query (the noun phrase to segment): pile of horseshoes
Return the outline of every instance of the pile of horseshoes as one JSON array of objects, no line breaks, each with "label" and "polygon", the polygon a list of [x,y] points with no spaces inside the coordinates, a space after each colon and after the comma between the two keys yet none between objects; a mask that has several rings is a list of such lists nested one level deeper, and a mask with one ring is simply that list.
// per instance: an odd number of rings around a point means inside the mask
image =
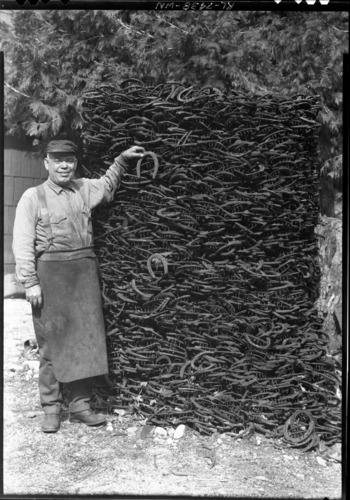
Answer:
[{"label": "pile of horseshoes", "polygon": [[109,386],[104,398],[107,408],[130,407],[155,425],[177,425],[182,422],[205,434],[216,431],[239,437],[255,432],[281,439],[285,445],[307,450],[316,448],[320,440],[330,445],[339,440],[341,430],[340,367],[335,359],[327,355],[328,339],[314,305],[319,284],[318,245],[314,231],[318,219],[317,98],[298,96],[283,97],[270,95],[254,97],[234,92],[229,96],[211,87],[187,87],[177,81],[149,87],[138,80],[128,80],[117,86],[103,86],[85,95],[84,175],[92,178],[100,176],[118,154],[135,144],[145,147],[146,154],[124,177],[113,203],[97,209],[93,216],[96,251],[100,262],[110,365]]}]

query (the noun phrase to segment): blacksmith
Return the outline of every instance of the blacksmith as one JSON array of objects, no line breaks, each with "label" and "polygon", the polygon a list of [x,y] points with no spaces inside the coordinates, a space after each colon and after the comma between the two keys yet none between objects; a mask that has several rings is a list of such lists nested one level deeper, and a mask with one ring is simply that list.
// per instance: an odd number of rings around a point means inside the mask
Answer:
[{"label": "blacksmith", "polygon": [[141,158],[144,152],[142,147],[134,146],[122,153],[104,175],[98,179],[76,178],[77,158],[77,145],[69,140],[52,140],[47,147],[47,154],[44,161],[48,176],[47,181],[37,187],[30,188],[23,195],[18,203],[14,225],[13,250],[16,262],[16,275],[25,288],[26,300],[31,303],[34,327],[40,353],[39,382],[40,401],[44,412],[42,432],[55,432],[59,430],[62,401],[62,383],[67,383],[69,388],[69,422],[86,424],[90,426],[102,425],[106,422],[105,415],[92,412],[90,405],[93,377],[108,373],[106,344],[97,259],[93,249],[91,215],[91,210],[102,202],[110,202],[120,184],[122,175],[132,162]]}]

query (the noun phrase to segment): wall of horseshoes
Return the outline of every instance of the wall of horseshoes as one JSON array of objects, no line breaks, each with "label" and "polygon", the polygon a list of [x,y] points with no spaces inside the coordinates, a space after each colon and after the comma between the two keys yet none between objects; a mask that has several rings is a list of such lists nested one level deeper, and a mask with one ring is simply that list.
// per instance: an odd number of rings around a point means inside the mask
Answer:
[{"label": "wall of horseshoes", "polygon": [[85,95],[85,141],[84,176],[99,177],[119,153],[135,144],[143,145],[148,154],[126,173],[113,203],[99,208],[93,215],[96,248],[101,268],[110,365],[109,390],[105,395],[108,408],[130,406],[152,424],[163,425],[186,424],[203,433],[224,432],[241,437],[254,431],[282,439],[286,445],[312,450],[321,441],[331,444],[340,439],[339,371],[327,353],[328,340],[314,306],[318,288],[317,243],[314,232],[318,216],[317,98],[294,95],[288,98],[269,95],[254,98],[237,92],[228,96],[211,87],[187,87],[177,82],[151,87],[136,80],[128,80],[117,86],[103,86]]}]

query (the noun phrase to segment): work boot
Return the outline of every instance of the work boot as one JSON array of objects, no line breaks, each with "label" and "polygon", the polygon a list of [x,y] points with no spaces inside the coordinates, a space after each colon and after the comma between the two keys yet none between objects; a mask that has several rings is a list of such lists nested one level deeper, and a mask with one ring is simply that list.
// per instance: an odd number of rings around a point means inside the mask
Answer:
[{"label": "work boot", "polygon": [[60,427],[60,414],[56,413],[45,413],[44,420],[41,428],[43,433],[54,433],[58,431]]},{"label": "work boot", "polygon": [[73,423],[83,423],[89,426],[94,426],[105,425],[106,423],[106,417],[102,414],[95,414],[91,409],[87,409],[82,411],[71,413],[70,414],[70,422]]}]

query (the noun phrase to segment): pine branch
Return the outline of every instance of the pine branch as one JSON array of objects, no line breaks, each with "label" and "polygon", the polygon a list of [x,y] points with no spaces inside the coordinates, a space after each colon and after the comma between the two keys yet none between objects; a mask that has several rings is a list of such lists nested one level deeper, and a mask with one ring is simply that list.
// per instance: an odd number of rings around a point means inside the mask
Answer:
[{"label": "pine branch", "polygon": [[158,15],[155,16],[159,19],[159,20],[164,21],[170,25],[172,27],[179,30],[188,35],[189,33],[189,32],[175,25],[169,21],[163,18],[162,18]]},{"label": "pine branch", "polygon": [[32,97],[28,95],[23,93],[23,92],[17,90],[5,81],[4,80],[5,85],[9,88],[16,93],[17,93],[25,97],[32,99]]},{"label": "pine branch", "polygon": [[141,31],[141,32],[134,29],[129,26],[126,25],[122,20],[118,19],[119,24],[121,24],[124,28],[128,30],[136,33],[140,35],[146,35],[151,38],[154,38],[154,36],[147,33],[143,31]]}]

